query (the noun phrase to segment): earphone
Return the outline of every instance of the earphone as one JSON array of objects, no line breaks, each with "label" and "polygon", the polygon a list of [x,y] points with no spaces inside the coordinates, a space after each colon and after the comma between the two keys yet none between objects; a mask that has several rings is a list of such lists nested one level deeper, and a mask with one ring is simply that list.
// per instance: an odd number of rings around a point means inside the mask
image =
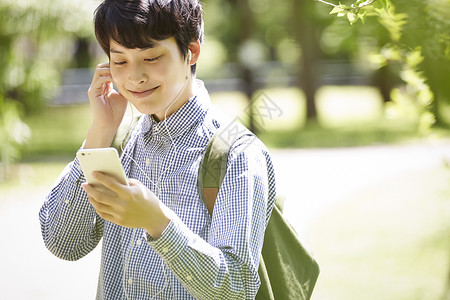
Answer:
[{"label": "earphone", "polygon": [[190,49],[188,49],[188,64],[189,64],[192,58],[192,53]]}]

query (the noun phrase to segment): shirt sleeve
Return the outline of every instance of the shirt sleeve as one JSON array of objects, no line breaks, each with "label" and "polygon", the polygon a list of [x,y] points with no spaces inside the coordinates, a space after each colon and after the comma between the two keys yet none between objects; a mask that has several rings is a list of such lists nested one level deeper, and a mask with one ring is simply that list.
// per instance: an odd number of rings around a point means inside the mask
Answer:
[{"label": "shirt sleeve", "polygon": [[250,144],[240,144],[234,145],[229,156],[227,172],[216,200],[208,241],[204,240],[194,233],[180,220],[175,216],[159,239],[147,241],[159,255],[160,255],[188,292],[198,299],[254,299],[260,284],[258,273],[259,259],[262,247],[265,228],[275,200],[273,169],[270,157],[263,144],[256,140]]},{"label": "shirt sleeve", "polygon": [[87,195],[82,188],[81,185],[85,180],[79,163],[77,157],[75,160],[68,164],[45,200],[39,212],[39,217],[41,226],[41,230],[44,242],[49,251],[59,258],[72,261],[77,260],[86,255],[94,249],[100,240],[103,234],[103,225],[104,221],[98,216],[93,208],[88,201]]}]

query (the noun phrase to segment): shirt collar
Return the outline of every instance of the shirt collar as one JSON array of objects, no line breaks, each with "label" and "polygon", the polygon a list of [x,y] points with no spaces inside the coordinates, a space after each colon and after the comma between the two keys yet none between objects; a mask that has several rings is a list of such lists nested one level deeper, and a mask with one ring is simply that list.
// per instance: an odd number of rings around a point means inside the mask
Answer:
[{"label": "shirt collar", "polygon": [[142,124],[142,134],[148,137],[158,135],[164,137],[169,137],[169,133],[172,138],[183,134],[194,125],[198,122],[203,120],[210,106],[210,98],[208,92],[205,87],[203,82],[199,80],[196,80],[197,87],[197,91],[195,95],[187,101],[184,105],[163,121],[157,122],[152,115],[145,115]]}]

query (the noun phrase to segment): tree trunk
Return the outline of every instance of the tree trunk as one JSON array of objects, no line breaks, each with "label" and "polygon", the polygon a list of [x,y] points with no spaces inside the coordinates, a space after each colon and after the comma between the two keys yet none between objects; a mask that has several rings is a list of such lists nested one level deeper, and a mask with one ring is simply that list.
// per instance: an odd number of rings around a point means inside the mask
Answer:
[{"label": "tree trunk", "polygon": [[318,37],[319,39],[317,24],[314,23],[313,1],[309,0],[292,0],[293,2],[292,17],[295,36],[301,47],[301,59],[299,65],[299,85],[306,97],[306,113],[307,121],[317,121],[317,111],[315,99],[315,95],[319,84],[318,71],[319,64],[318,63],[319,58],[318,53],[320,51]]},{"label": "tree trunk", "polygon": [[[238,47],[238,51],[252,38],[254,31],[254,17],[249,4],[249,0],[229,0],[233,6],[236,18],[235,20],[240,26],[240,30],[237,39]],[[249,118],[248,125],[249,129],[256,134],[257,132],[257,127],[255,124],[252,103],[252,97],[256,89],[254,81],[254,73],[250,65],[245,63],[240,57],[238,52],[237,58],[236,60],[238,64],[239,72],[243,85],[243,90],[248,100],[248,106],[245,110],[247,113]]]},{"label": "tree trunk", "polygon": [[89,68],[91,63],[91,56],[89,52],[89,47],[90,43],[89,39],[78,37],[76,41],[76,46],[74,56],[73,58],[74,62],[74,68]]}]

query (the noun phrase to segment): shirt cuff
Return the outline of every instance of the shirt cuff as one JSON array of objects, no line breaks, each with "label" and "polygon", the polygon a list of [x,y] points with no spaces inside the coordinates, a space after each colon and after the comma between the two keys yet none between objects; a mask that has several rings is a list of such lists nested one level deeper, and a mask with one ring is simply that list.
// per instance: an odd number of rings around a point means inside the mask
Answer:
[{"label": "shirt cuff", "polygon": [[179,223],[172,219],[166,228],[158,239],[153,239],[147,232],[147,242],[153,249],[156,253],[166,261],[170,262],[177,257],[181,253],[188,243],[186,233],[183,233],[183,227]]}]

